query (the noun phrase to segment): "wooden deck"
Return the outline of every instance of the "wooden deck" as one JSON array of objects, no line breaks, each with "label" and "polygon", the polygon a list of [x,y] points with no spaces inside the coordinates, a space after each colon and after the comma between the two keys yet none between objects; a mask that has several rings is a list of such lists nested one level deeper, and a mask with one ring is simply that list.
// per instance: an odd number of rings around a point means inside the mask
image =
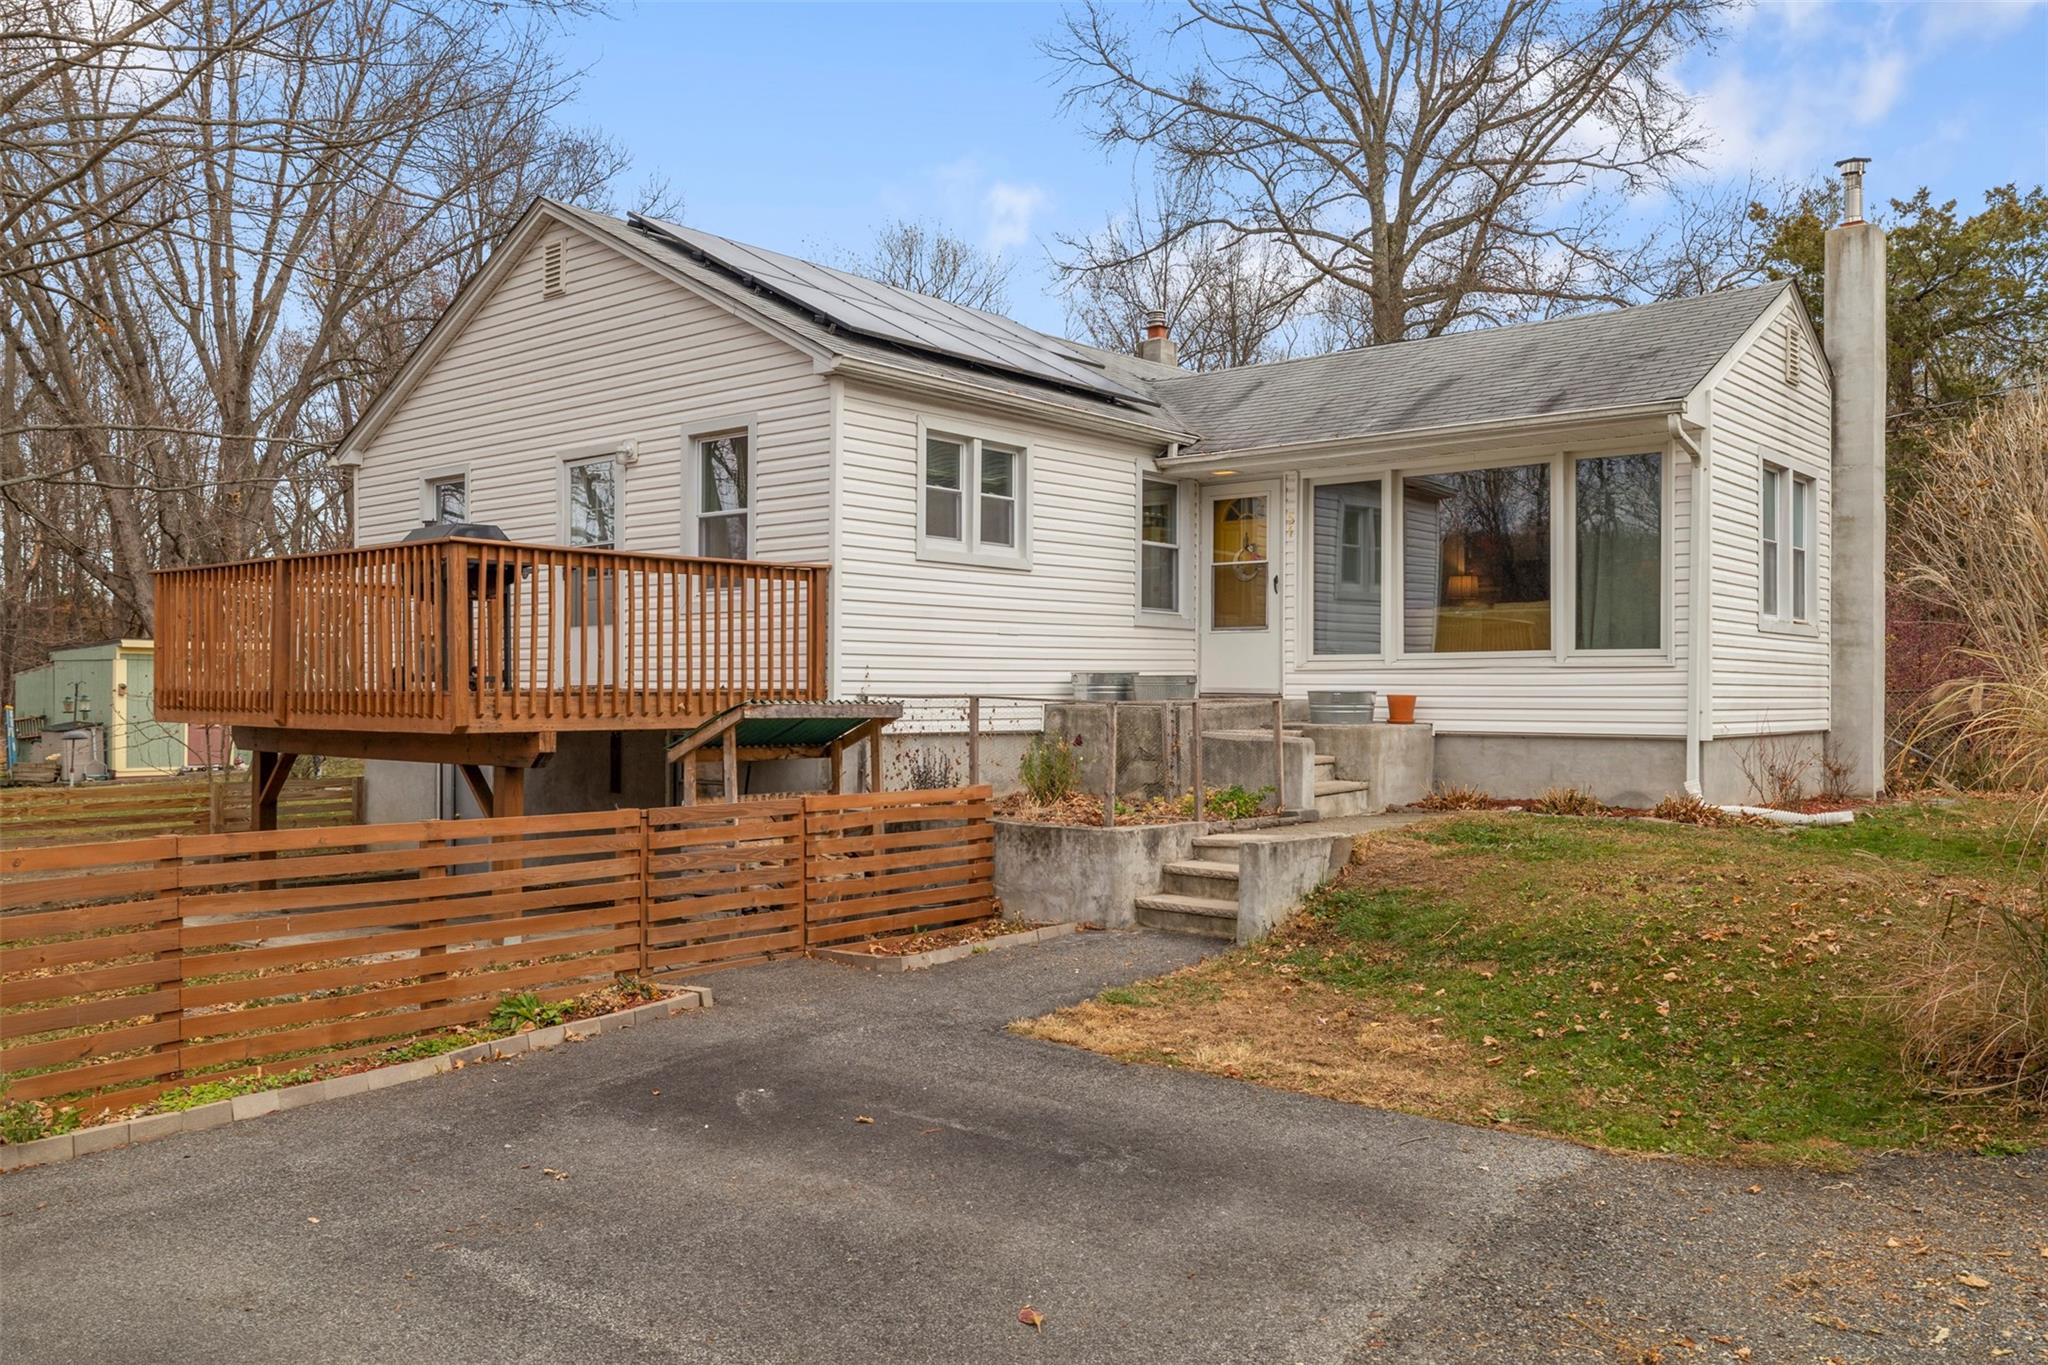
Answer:
[{"label": "wooden deck", "polygon": [[221,723],[278,730],[429,735],[550,734],[559,730],[685,729],[742,702],[814,702],[826,699],[825,639],[828,568],[816,565],[730,561],[453,538],[160,572],[156,575],[156,714],[161,720]]}]

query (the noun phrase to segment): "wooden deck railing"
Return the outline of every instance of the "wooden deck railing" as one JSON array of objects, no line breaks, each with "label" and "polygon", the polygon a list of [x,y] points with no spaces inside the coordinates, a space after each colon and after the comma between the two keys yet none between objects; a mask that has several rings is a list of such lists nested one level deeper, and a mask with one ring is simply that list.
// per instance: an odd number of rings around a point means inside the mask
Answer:
[{"label": "wooden deck railing", "polygon": [[716,714],[739,701],[822,701],[827,695],[825,665],[826,568],[456,539],[160,571],[156,577],[156,713],[161,719],[296,728],[420,732],[664,728]]}]

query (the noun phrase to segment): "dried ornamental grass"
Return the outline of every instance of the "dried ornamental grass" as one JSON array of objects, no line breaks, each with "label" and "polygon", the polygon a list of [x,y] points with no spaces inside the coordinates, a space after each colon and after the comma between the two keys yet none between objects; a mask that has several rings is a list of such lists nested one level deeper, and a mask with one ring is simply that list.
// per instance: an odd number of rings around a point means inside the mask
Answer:
[{"label": "dried ornamental grass", "polygon": [[1974,907],[1927,935],[1880,1001],[1901,1027],[1908,1063],[1928,1075],[1933,1090],[1951,1097],[1998,1097],[2032,1108],[2048,1106],[2048,930],[2037,895],[2034,905],[2004,904]]}]

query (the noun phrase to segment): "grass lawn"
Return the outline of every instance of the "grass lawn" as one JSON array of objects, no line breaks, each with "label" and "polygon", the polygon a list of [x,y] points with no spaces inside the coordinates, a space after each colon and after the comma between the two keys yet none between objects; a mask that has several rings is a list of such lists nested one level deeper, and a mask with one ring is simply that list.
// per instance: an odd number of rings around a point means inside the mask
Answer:
[{"label": "grass lawn", "polygon": [[1898,1034],[1872,998],[1928,928],[1998,897],[2034,906],[2031,878],[2015,870],[2005,837],[2012,807],[1974,800],[1949,807],[1907,804],[1878,808],[1849,826],[1788,831],[1501,814],[1470,815],[1361,840],[1352,867],[1271,940],[1018,1026],[1020,1031],[1133,1061],[1183,1067],[1449,1119],[1543,1131],[1610,1148],[1711,1157],[1845,1164],[1860,1150],[1944,1147],[2009,1152],[2048,1141],[2042,1115],[1931,1097],[1902,1064]]}]

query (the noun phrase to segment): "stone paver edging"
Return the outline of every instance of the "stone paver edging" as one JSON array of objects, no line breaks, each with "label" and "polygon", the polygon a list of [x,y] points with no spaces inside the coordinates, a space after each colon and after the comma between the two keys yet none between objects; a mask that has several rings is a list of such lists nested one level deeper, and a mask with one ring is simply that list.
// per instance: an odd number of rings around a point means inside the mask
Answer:
[{"label": "stone paver edging", "polygon": [[428,1058],[384,1066],[294,1086],[246,1094],[176,1112],[149,1115],[19,1144],[0,1145],[0,1173],[51,1164],[187,1132],[193,1132],[427,1078],[476,1062],[498,1060],[555,1047],[712,1004],[712,991],[704,986],[671,987],[666,998],[621,1011],[473,1044]]},{"label": "stone paver edging", "polygon": [[1054,923],[1034,929],[906,955],[888,955],[870,954],[851,949],[827,948],[814,949],[813,953],[822,959],[879,971],[914,971],[996,950],[1030,945],[1080,931],[1084,926],[1078,923]]}]

